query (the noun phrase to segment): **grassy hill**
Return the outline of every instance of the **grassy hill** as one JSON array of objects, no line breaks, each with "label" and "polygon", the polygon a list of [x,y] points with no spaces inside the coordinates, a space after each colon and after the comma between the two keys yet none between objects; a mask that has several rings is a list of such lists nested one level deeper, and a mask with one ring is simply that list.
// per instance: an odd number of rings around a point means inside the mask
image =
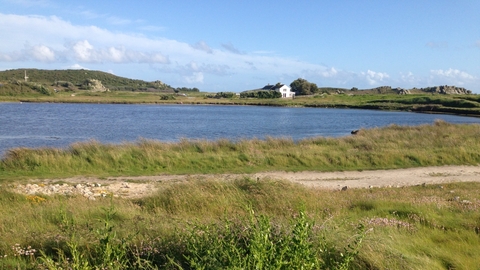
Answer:
[{"label": "grassy hill", "polygon": [[107,88],[111,90],[142,91],[161,91],[173,91],[172,87],[160,81],[148,82],[141,80],[131,79],[118,76],[108,73],[100,71],[86,70],[53,70],[31,69],[16,69],[12,70],[0,71],[0,82],[6,83],[13,82],[24,82],[25,72],[27,73],[28,81],[47,86],[53,86],[61,88],[80,89],[84,86],[86,81],[94,79],[100,81]]}]

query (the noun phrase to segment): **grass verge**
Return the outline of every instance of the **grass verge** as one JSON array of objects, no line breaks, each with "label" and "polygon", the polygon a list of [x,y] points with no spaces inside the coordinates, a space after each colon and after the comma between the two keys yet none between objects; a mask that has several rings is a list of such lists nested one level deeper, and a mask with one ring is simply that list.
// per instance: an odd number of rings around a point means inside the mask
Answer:
[{"label": "grass verge", "polygon": [[454,165],[475,165],[480,163],[480,124],[450,124],[443,121],[436,121],[433,125],[411,126],[392,125],[387,127],[362,130],[355,135],[338,138],[329,138],[321,137],[306,139],[297,142],[287,138],[268,138],[264,140],[248,140],[232,141],[224,139],[216,141],[196,140],[183,140],[177,143],[166,143],[150,140],[141,140],[136,142],[119,144],[104,144],[94,141],[76,143],[64,149],[46,148],[33,149],[19,148],[9,150],[0,163],[0,180],[27,178],[66,177],[79,175],[104,177],[109,176],[126,176],[164,174],[246,173],[277,170],[286,171],[301,171],[305,170],[318,171],[388,169],[427,166]]}]

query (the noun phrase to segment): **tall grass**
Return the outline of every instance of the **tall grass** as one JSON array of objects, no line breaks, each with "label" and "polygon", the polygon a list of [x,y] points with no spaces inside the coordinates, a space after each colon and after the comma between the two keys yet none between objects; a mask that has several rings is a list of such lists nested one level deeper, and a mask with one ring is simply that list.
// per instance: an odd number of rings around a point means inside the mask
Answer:
[{"label": "tall grass", "polygon": [[28,177],[61,177],[77,175],[113,176],[124,175],[228,173],[247,173],[272,170],[297,171],[306,170],[324,171],[403,168],[407,167],[464,164],[473,165],[480,163],[480,124],[450,124],[439,120],[431,125],[413,126],[402,126],[392,125],[384,128],[362,129],[357,135],[338,138],[327,138],[321,137],[302,140],[297,142],[287,138],[274,138],[233,141],[224,139],[216,141],[196,140],[182,140],[177,143],[166,143],[150,140],[140,140],[136,142],[117,144],[102,144],[96,141],[81,142],[73,144],[65,149],[44,148],[34,149],[18,148],[9,150],[0,163],[0,179]]},{"label": "tall grass", "polygon": [[309,269],[477,269],[479,256],[480,183],[466,183],[398,188],[352,189],[345,191],[316,190],[286,182],[261,179],[240,178],[236,180],[219,182],[214,179],[179,183],[162,184],[157,194],[132,201],[112,198],[90,201],[82,197],[44,196],[14,194],[4,189],[0,193],[0,269],[38,269],[39,265],[51,269],[219,269],[256,268]]}]

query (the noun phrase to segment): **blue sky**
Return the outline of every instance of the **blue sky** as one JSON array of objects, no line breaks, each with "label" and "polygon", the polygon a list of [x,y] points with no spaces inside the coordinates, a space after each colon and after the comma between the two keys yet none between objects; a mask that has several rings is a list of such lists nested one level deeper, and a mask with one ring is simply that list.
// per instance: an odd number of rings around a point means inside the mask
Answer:
[{"label": "blue sky", "polygon": [[160,80],[174,87],[195,87],[208,92],[231,91],[238,92],[280,82],[288,84],[298,78],[303,78],[321,87],[368,88],[386,85],[405,88],[445,85],[456,85],[480,94],[480,0],[404,0],[400,1],[372,0],[308,1],[264,0],[225,1],[209,0],[166,1],[158,0],[118,1],[0,0],[0,70],[23,68],[56,69],[76,69],[81,68],[109,72],[119,76],[149,81]]}]

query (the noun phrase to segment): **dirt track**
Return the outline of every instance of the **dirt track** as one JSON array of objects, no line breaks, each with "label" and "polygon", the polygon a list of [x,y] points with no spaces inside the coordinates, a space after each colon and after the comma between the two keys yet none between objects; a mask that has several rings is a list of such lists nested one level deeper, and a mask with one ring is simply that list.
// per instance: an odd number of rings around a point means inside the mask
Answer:
[{"label": "dirt track", "polygon": [[[85,190],[88,189],[89,199],[106,193],[111,193],[121,197],[132,198],[145,196],[156,190],[160,183],[184,181],[191,179],[206,179],[229,180],[247,176],[256,179],[278,179],[287,180],[315,188],[339,190],[346,186],[350,188],[397,187],[425,184],[439,184],[451,182],[480,182],[480,166],[443,166],[441,167],[427,167],[391,170],[357,171],[333,172],[312,172],[308,171],[296,172],[267,172],[252,174],[188,175],[167,175],[132,177],[112,177],[105,179],[78,177],[64,179],[46,180],[32,180],[30,185],[15,185],[15,191],[28,194],[41,193],[49,194],[64,192],[68,186],[81,186],[82,190],[78,189],[78,194],[85,194]],[[57,184],[59,182],[66,183],[61,185]]]}]

